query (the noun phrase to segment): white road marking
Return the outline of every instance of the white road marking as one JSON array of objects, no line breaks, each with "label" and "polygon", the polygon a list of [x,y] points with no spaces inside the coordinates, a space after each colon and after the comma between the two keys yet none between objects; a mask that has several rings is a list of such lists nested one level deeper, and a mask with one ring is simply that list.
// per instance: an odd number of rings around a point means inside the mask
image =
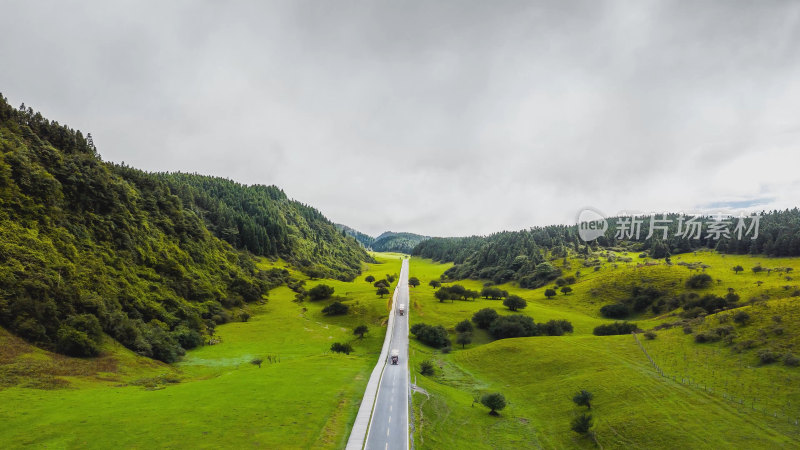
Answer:
[{"label": "white road marking", "polygon": [[391,414],[388,419],[388,423],[391,423]]},{"label": "white road marking", "polygon": [[387,428],[387,438],[389,435],[390,431],[391,430]]}]

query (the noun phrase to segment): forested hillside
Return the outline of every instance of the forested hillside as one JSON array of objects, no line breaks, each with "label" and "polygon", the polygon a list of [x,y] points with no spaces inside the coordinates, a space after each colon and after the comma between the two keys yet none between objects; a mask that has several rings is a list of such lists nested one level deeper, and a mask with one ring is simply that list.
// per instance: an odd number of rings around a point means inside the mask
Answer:
[{"label": "forested hillside", "polygon": [[630,232],[630,224],[624,225],[624,236],[617,238],[620,217],[608,218],[608,229],[604,235],[588,244],[580,239],[576,225],[557,225],[512,232],[502,232],[489,235],[458,238],[433,238],[420,243],[413,249],[413,255],[444,262],[455,262],[454,266],[445,274],[452,279],[489,279],[496,283],[518,281],[522,287],[537,288],[560,274],[546,260],[554,257],[559,258],[575,253],[588,254],[589,249],[604,248],[640,252],[649,257],[660,258],[704,248],[710,248],[727,254],[765,254],[769,256],[800,256],[800,211],[796,208],[790,210],[763,212],[758,215],[758,235],[752,218],[745,218],[742,230],[737,230],[739,219],[725,219],[728,235],[711,233],[720,221],[713,217],[697,217],[698,228],[690,228],[687,224],[688,218],[674,214],[666,215],[662,224],[666,229],[667,239],[663,239],[663,229],[657,229],[649,239],[650,218],[642,218],[638,235]]},{"label": "forested hillside", "polygon": [[[286,281],[288,273],[280,270],[258,271],[249,253],[237,250],[208,231],[203,218],[221,235],[250,226],[245,213],[255,212],[253,218],[262,247],[252,249],[261,254],[282,256],[307,268],[316,268],[348,279],[358,272],[358,260],[367,256],[354,241],[343,238],[317,210],[289,201],[277,188],[247,187],[208,177],[151,175],[132,168],[103,163],[92,143],[78,131],[48,120],[24,105],[16,110],[0,95],[0,325],[35,344],[70,355],[90,356],[98,353],[104,332],[135,352],[164,361],[174,361],[187,349],[201,344],[217,325],[231,319],[247,302],[262,301],[270,288]],[[231,240],[240,248],[250,248],[250,242],[240,236]],[[257,211],[264,211],[269,220],[262,221]],[[324,261],[325,266],[312,266],[311,261]],[[173,190],[188,200],[189,209]],[[202,193],[204,185],[213,192]]]},{"label": "forested hillside", "polygon": [[393,252],[410,253],[419,243],[429,239],[429,237],[407,232],[394,232],[388,231],[383,233],[375,239],[371,246],[373,250],[381,252]]},{"label": "forested hillside", "polygon": [[354,237],[360,244],[366,248],[371,248],[372,243],[375,241],[375,238],[345,225],[341,224],[334,224],[337,229],[341,232],[344,232],[346,235]]},{"label": "forested hillside", "polygon": [[181,173],[156,174],[167,183],[173,192],[181,198],[184,205],[202,218],[212,233],[237,248],[249,251],[258,255],[283,258],[310,275],[317,277],[326,277],[349,281],[359,275],[362,261],[372,261],[370,257],[354,238],[343,236],[334,225],[316,209],[288,198],[282,190],[274,186],[253,185],[247,186],[224,178]]}]

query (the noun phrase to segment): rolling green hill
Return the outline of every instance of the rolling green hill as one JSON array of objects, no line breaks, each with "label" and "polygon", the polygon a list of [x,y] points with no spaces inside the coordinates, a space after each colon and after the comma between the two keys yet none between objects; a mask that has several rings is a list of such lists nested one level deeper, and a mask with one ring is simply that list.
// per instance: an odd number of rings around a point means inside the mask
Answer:
[{"label": "rolling green hill", "polygon": [[[414,257],[411,262],[411,275],[420,278],[421,286],[411,290],[412,324],[443,325],[455,344],[455,325],[483,308],[493,308],[502,316],[531,316],[537,323],[564,318],[574,324],[574,332],[563,335],[494,340],[485,330],[474,328],[471,343],[438,351],[412,338],[412,378],[427,394],[413,394],[417,448],[592,448],[598,445],[604,448],[771,448],[800,446],[800,369],[797,365],[800,299],[792,273],[800,268],[800,259],[726,254],[704,251],[673,256],[671,265],[648,258],[606,260],[597,252],[599,263],[584,267],[582,256],[548,261],[566,277],[578,275],[571,292],[548,298],[543,291],[557,286],[554,281],[535,289],[520,288],[518,282],[491,286],[527,299],[527,307],[516,313],[505,308],[501,300],[439,301],[429,281],[440,281],[452,266]],[[731,289],[741,297],[731,309],[695,316],[689,304],[659,314],[650,309],[630,315],[640,329],[653,332],[652,338],[630,336],[593,336],[594,327],[614,321],[601,315],[600,307],[630,298],[631,286],[645,285],[664,291],[667,299],[693,293],[725,295]],[[585,410],[570,400],[581,389],[592,391],[593,438],[572,432],[569,421]],[[487,392],[503,392],[509,406],[494,418],[475,400]],[[686,286],[691,275],[708,273],[713,283],[700,289]],[[485,280],[447,280],[442,286],[457,284],[480,292]],[[435,375],[422,376],[419,364],[426,360],[434,362]],[[736,313],[747,312],[749,320],[737,323]],[[747,269],[740,274],[731,269],[739,264]],[[752,266],[772,269],[752,272]]]}]

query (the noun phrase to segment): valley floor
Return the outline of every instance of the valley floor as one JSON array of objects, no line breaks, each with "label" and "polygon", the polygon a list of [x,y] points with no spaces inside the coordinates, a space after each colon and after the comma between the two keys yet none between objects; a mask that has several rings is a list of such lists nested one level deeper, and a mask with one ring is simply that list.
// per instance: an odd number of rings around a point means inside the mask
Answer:
[{"label": "valley floor", "polygon": [[[307,281],[306,289],[319,282],[335,287],[335,296],[351,307],[351,315],[336,317],[323,316],[321,309],[335,299],[318,302],[293,303],[294,293],[284,286],[270,292],[268,303],[250,306],[250,321],[220,325],[216,334],[223,342],[190,351],[180,363],[171,366],[136,356],[117,344],[107,343],[103,356],[94,361],[58,356],[30,346],[0,330],[0,416],[0,448],[15,448],[28,446],[68,448],[340,448],[344,447],[370,372],[377,358],[385,329],[386,299],[377,297],[373,286],[362,279],[370,274],[382,279],[386,273],[399,273],[400,261],[398,255],[379,255],[379,264],[370,264],[359,279],[350,283],[329,280]],[[350,342],[356,350],[348,356],[328,351],[332,342]],[[362,340],[353,335],[354,326],[365,323],[371,329]],[[255,358],[264,359],[260,368],[250,362]]]}]

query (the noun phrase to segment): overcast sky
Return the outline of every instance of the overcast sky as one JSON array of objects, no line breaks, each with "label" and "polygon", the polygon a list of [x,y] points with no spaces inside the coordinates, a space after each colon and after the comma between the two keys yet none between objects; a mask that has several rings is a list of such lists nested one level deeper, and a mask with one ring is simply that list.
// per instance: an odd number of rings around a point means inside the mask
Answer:
[{"label": "overcast sky", "polygon": [[749,205],[764,209],[800,206],[800,1],[742,1],[604,2],[398,1],[376,2],[314,1],[2,1],[0,5],[0,91],[15,105],[23,102],[53,119],[92,134],[103,158],[152,171],[183,171],[217,175],[249,184],[276,184],[293,198],[316,207],[332,220],[374,235],[386,230],[438,235],[480,234],[557,223],[574,223],[578,210],[588,205],[608,214],[623,210],[683,210]]}]

